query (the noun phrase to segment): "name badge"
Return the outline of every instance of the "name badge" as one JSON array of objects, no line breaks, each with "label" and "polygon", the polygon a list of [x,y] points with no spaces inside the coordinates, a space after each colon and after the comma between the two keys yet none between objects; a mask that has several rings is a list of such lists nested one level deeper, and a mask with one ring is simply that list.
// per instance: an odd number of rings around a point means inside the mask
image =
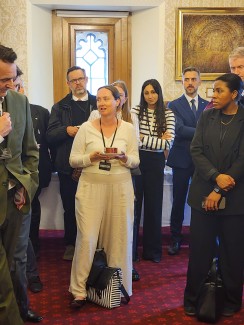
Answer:
[{"label": "name badge", "polygon": [[111,167],[111,163],[110,163],[106,161],[101,161],[99,164],[99,169],[103,170],[110,171]]}]

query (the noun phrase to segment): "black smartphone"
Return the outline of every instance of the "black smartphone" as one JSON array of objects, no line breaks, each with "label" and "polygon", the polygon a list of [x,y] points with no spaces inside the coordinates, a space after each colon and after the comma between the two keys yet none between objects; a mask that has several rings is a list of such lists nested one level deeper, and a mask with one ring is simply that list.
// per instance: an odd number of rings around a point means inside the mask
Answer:
[{"label": "black smartphone", "polygon": [[[220,201],[219,202],[218,209],[221,209],[219,210],[224,209],[225,209],[226,203],[226,198],[225,197],[221,197]],[[202,202],[202,208],[205,208],[205,197],[204,200]]]}]

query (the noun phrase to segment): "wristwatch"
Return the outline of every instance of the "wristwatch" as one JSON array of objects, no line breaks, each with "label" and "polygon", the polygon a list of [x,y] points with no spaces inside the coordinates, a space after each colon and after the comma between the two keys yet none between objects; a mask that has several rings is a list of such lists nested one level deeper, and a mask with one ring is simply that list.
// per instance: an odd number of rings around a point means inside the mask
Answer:
[{"label": "wristwatch", "polygon": [[215,192],[219,194],[224,195],[225,193],[225,191],[221,189],[218,185],[215,185],[214,189],[212,190]]}]

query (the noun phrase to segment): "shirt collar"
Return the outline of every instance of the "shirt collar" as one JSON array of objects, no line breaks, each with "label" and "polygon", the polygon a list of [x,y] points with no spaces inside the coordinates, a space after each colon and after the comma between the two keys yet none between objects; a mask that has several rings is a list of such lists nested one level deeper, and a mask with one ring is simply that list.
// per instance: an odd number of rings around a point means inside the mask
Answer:
[{"label": "shirt collar", "polygon": [[88,99],[88,93],[86,93],[86,95],[81,98],[75,97],[77,96],[72,95],[72,99],[75,101],[87,101]]},{"label": "shirt collar", "polygon": [[198,95],[197,95],[193,98],[189,96],[186,94],[185,95],[185,96],[190,105],[191,105],[191,100],[194,99],[195,100],[195,104],[197,107],[198,103]]}]

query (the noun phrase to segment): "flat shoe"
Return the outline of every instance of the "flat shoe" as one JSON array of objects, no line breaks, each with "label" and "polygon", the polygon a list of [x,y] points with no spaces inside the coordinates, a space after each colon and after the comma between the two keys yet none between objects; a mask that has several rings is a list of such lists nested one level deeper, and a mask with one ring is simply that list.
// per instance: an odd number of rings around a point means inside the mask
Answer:
[{"label": "flat shoe", "polygon": [[71,302],[70,307],[74,309],[79,309],[85,305],[86,301],[86,299],[81,300],[75,299]]}]

